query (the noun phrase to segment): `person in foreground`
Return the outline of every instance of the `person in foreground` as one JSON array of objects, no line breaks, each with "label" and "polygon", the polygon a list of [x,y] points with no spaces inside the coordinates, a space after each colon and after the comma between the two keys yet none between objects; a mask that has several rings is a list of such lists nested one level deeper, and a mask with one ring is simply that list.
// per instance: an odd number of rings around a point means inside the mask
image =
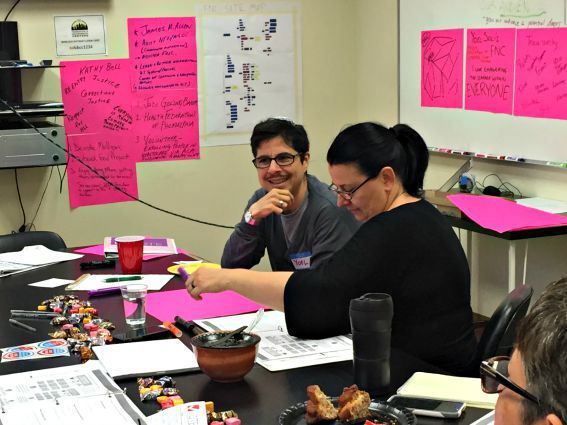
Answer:
[{"label": "person in foreground", "polygon": [[370,292],[386,292],[393,297],[392,346],[433,364],[452,374],[467,375],[478,369],[474,362],[476,343],[473,333],[472,312],[470,305],[470,277],[467,261],[458,239],[446,220],[431,204],[420,198],[424,176],[428,163],[428,152],[422,137],[407,125],[399,124],[390,129],[375,123],[366,122],[350,126],[339,133],[328,150],[327,159],[333,184],[328,188],[338,193],[338,205],[345,207],[363,224],[354,236],[326,262],[316,269],[273,273],[242,270],[216,270],[200,269],[185,282],[191,297],[198,299],[202,293],[233,290],[255,301],[284,312],[289,334],[304,338],[320,338],[349,333],[349,301]]},{"label": "person in foreground", "polygon": [[518,330],[516,346],[511,358],[505,357],[497,357],[481,363],[481,380],[483,391],[490,393],[499,393],[495,411],[495,425],[567,425],[567,276],[547,288],[522,321]]},{"label": "person in foreground", "polygon": [[273,271],[292,271],[298,269],[315,268],[327,259],[349,239],[359,226],[346,209],[336,207],[336,195],[328,191],[326,185],[307,172],[310,157],[308,136],[303,126],[285,119],[271,118],[256,125],[251,136],[251,146],[254,157],[252,163],[256,167],[261,188],[256,191],[248,202],[243,216],[226,243],[221,261],[222,268],[250,268],[258,264],[267,249]]}]

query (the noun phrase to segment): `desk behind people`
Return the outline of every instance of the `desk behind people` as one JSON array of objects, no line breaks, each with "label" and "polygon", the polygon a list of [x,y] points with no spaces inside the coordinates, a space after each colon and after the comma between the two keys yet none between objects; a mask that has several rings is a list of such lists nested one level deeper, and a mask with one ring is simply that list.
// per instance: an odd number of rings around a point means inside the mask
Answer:
[{"label": "desk behind people", "polygon": [[[260,424],[276,424],[280,412],[289,406],[306,400],[306,386],[317,383],[328,395],[339,395],[343,388],[353,383],[352,362],[336,363],[277,372],[270,372],[257,364],[242,382],[230,384],[215,383],[202,373],[184,373],[173,376],[184,401],[205,400],[214,400],[216,410],[235,409],[245,425]],[[41,301],[57,294],[65,293],[64,286],[55,289],[32,287],[27,284],[50,278],[63,278],[74,279],[82,274],[78,263],[101,258],[87,255],[82,259],[53,265],[0,279],[0,346],[4,347],[49,339],[47,333],[52,330],[48,321],[35,320],[26,322],[37,328],[37,332],[30,332],[9,325],[10,309],[35,310]],[[391,363],[391,393],[416,371],[439,372],[436,368],[406,354],[393,349]],[[68,357],[0,363],[0,375],[80,363],[78,356],[72,355]],[[102,317],[116,324],[118,332],[126,329],[121,298],[119,294],[93,298],[93,303]],[[134,378],[119,381],[119,386],[127,388],[127,394],[146,415],[156,413],[158,404],[154,402],[142,403],[139,399],[137,385]],[[143,273],[162,273],[175,261],[188,259],[183,255],[175,255],[143,263]],[[454,425],[469,424],[484,414],[486,410],[469,408],[459,421],[446,421]],[[176,276],[162,290],[183,289],[183,281]],[[441,420],[420,418],[419,425],[440,425],[446,422]],[[190,347],[190,335],[183,334],[181,341]],[[159,324],[155,318],[148,316],[147,325]],[[107,274],[115,272],[112,268],[93,272]],[[86,300],[87,294],[83,292],[70,292]]]}]

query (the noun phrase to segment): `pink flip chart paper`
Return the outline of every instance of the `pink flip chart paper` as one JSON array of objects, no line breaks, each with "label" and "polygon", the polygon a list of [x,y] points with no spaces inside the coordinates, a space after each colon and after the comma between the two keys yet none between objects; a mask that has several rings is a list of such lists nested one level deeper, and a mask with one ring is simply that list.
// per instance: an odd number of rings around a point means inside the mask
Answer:
[{"label": "pink flip chart paper", "polygon": [[252,301],[232,291],[227,291],[220,293],[202,294],[203,300],[197,301],[190,297],[185,289],[169,291],[148,293],[146,300],[146,312],[151,315],[162,321],[174,321],[175,316],[179,315],[186,320],[192,320],[232,315],[246,313],[256,311],[263,306]]},{"label": "pink flip chart paper", "polygon": [[138,91],[161,89],[171,90],[184,89],[197,89],[197,58],[194,17],[173,17],[171,18],[128,18],[129,55],[131,61],[132,91]]},{"label": "pink flip chart paper", "polygon": [[[136,166],[127,146],[124,146],[124,139],[107,132],[67,136],[67,146],[70,152],[125,192],[135,197],[138,196],[136,173]],[[68,177],[69,199],[71,208],[89,205],[105,204],[109,203],[131,201],[132,199],[107,183],[70,155],[68,161]]]},{"label": "pink flip chart paper", "polygon": [[513,103],[514,66],[515,28],[507,28],[503,29],[467,29],[467,36],[465,95],[465,109],[511,114]]},{"label": "pink flip chart paper", "polygon": [[68,61],[61,62],[61,79],[62,99],[65,106],[65,115],[64,122],[66,134],[70,135],[92,133],[106,131],[122,138],[132,130],[133,120],[131,112],[131,99],[129,83],[129,61],[125,59],[113,59],[111,60]]},{"label": "pink flip chart paper", "polygon": [[428,107],[462,108],[463,54],[463,29],[453,29],[449,30],[421,31],[421,106]]},{"label": "pink flip chart paper", "polygon": [[516,70],[516,75],[514,107],[514,115],[560,119],[567,119],[567,28],[539,28],[535,29],[517,29]]},{"label": "pink flip chart paper", "polygon": [[199,158],[199,124],[197,90],[153,90],[136,93],[133,108],[135,119],[135,126],[137,153],[138,161],[154,161],[192,159]]},{"label": "pink flip chart paper", "polygon": [[508,200],[496,197],[486,196],[462,195],[450,195],[446,197],[472,220],[484,228],[490,229],[500,233],[510,231],[539,228],[562,226],[567,225],[567,217],[542,211],[524,206]]}]

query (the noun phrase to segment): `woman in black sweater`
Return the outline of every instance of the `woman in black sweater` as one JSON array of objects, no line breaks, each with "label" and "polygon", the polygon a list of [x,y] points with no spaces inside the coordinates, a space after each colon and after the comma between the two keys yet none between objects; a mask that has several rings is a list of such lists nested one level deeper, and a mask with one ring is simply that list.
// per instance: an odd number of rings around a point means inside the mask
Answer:
[{"label": "woman in black sweater", "polygon": [[407,125],[399,124],[389,129],[374,123],[361,123],[346,128],[336,137],[327,154],[329,170],[333,183],[329,188],[338,193],[338,205],[346,208],[363,224],[351,240],[328,261],[315,270],[304,270],[293,272],[258,272],[238,269],[230,270],[199,269],[185,283],[192,297],[199,299],[201,293],[231,290],[285,313],[289,333],[298,337],[321,338],[350,332],[348,309],[350,300],[370,292],[385,292],[393,297],[392,345],[454,374],[470,374],[474,368],[475,343],[470,302],[470,276],[467,261],[459,241],[443,216],[431,205],[420,197],[429,153],[421,136]]}]

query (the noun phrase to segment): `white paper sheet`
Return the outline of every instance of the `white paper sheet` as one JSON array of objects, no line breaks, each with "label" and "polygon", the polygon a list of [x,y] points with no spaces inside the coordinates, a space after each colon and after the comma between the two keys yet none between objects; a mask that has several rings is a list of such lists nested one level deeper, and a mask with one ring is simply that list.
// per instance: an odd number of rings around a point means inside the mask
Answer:
[{"label": "white paper sheet", "polygon": [[[252,331],[261,336],[256,362],[270,371],[284,370],[308,366],[349,360],[353,359],[352,340],[346,336],[341,336],[317,340],[306,340],[290,336],[287,331],[284,312],[270,311],[265,313],[263,317]],[[257,313],[239,315],[199,320],[195,321],[198,325],[208,330],[233,329],[250,324]]]},{"label": "white paper sheet", "polygon": [[207,136],[202,142],[204,146],[248,143],[246,137],[242,137],[242,133],[249,133],[255,124],[264,119],[275,116],[283,116],[295,121],[300,118],[299,108],[301,96],[300,31],[292,13],[277,13],[262,15],[244,13],[240,15],[208,15],[201,18],[203,37],[204,66],[206,75],[204,90],[205,119],[204,132]]},{"label": "white paper sheet", "polygon": [[567,202],[549,199],[537,197],[518,199],[517,198],[516,203],[524,206],[533,208],[547,212],[557,214],[567,213]]},{"label": "white paper sheet", "polygon": [[73,286],[72,290],[81,291],[92,290],[115,287],[120,287],[130,283],[139,283],[147,285],[148,290],[159,290],[169,282],[174,275],[168,274],[144,274],[140,280],[112,282],[105,282],[104,280],[108,278],[124,278],[130,275],[106,275],[99,274],[95,275],[90,275],[84,279],[83,278],[77,286]]},{"label": "white paper sheet", "polygon": [[35,245],[31,246],[28,246],[17,252],[9,252],[0,254],[0,261],[3,261],[34,266],[44,265],[77,259],[83,257],[83,254],[78,254],[55,251],[53,251],[41,245]]},{"label": "white paper sheet", "polygon": [[3,425],[43,425],[47,424],[68,425],[84,424],[89,425],[104,423],[116,425],[127,424],[146,424],[144,416],[134,404],[124,395],[122,390],[112,381],[96,361],[90,361],[84,364],[0,376],[0,402],[1,408],[0,419]]},{"label": "white paper sheet", "polygon": [[166,339],[162,340],[135,342],[102,346],[94,346],[93,350],[104,367],[113,378],[189,371],[200,370],[193,352],[177,339]]},{"label": "white paper sheet", "polygon": [[51,279],[44,280],[29,284],[29,286],[41,287],[44,288],[53,288],[65,285],[67,285],[73,282],[73,280],[55,278],[51,278]]}]

